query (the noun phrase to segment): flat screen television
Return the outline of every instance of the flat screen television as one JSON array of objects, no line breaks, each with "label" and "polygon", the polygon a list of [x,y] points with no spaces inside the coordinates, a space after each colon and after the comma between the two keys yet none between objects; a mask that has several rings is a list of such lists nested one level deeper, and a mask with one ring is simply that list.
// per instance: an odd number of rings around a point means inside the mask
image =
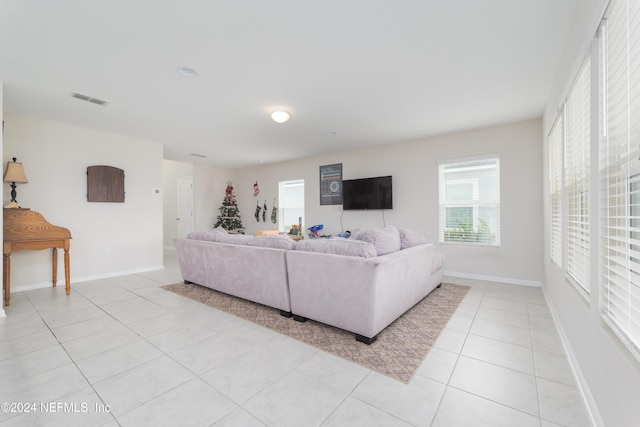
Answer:
[{"label": "flat screen television", "polygon": [[369,178],[346,180],[342,180],[343,210],[389,209],[393,209],[392,186],[392,176],[382,176]]}]

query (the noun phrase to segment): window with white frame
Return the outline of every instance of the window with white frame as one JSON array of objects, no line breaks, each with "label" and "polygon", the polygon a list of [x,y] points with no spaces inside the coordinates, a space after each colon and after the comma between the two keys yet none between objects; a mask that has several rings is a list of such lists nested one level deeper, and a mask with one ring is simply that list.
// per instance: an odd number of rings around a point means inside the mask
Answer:
[{"label": "window with white frame", "polygon": [[549,142],[549,179],[551,204],[551,222],[550,245],[550,260],[560,267],[562,267],[562,235],[563,229],[562,225],[563,205],[562,201],[563,193],[563,151],[564,129],[564,120],[562,115],[557,119],[552,128],[548,138]]},{"label": "window with white frame", "polygon": [[600,144],[601,222],[601,278],[601,313],[604,320],[636,356],[640,358],[640,2],[636,0],[611,0],[606,15],[606,19],[600,31],[601,53],[600,57],[602,109]]},{"label": "window with white frame", "polygon": [[299,224],[300,219],[304,217],[304,179],[283,181],[279,182],[279,231],[289,232],[294,224]]},{"label": "window with white frame", "polygon": [[589,206],[590,196],[590,107],[590,70],[591,64],[590,57],[587,57],[580,68],[567,97],[564,107],[565,141],[565,152],[564,184],[566,199],[566,240],[565,265],[566,273],[573,282],[589,294],[590,252],[590,210]]},{"label": "window with white frame", "polygon": [[590,76],[591,60],[588,56],[581,65],[548,137],[550,201],[551,213],[550,254],[551,261],[561,268],[570,281],[576,285],[585,293],[589,294],[590,254],[590,150],[591,145],[590,126]]},{"label": "window with white frame", "polygon": [[500,170],[498,157],[486,158],[443,163],[439,164],[439,186],[440,212],[439,241],[443,243],[451,243],[490,246],[500,246]]}]

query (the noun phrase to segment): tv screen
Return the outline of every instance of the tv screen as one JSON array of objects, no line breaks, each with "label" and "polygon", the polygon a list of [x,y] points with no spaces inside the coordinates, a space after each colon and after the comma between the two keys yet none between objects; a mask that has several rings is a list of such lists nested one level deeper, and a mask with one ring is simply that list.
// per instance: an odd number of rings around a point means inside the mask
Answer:
[{"label": "tv screen", "polygon": [[349,210],[380,209],[393,209],[392,190],[392,176],[378,177],[347,180],[342,180],[343,202],[343,210]]}]

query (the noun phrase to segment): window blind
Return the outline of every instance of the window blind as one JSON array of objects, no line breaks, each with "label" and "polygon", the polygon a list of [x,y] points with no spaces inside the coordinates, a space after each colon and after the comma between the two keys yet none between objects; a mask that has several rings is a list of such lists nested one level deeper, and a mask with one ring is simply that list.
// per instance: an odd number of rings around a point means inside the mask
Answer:
[{"label": "window blind", "polygon": [[591,62],[588,56],[580,68],[566,100],[564,110],[565,136],[565,167],[564,184],[566,199],[566,240],[565,267],[567,275],[585,291],[589,294],[590,252],[590,208],[590,110],[590,72]]},{"label": "window blind", "polygon": [[550,257],[552,262],[562,268],[562,215],[563,211],[562,207],[563,183],[563,146],[564,122],[562,114],[554,124],[549,134],[548,140],[549,146],[549,168],[551,216]]},{"label": "window blind", "polygon": [[494,157],[482,159],[439,164],[440,206],[439,220],[440,218],[439,237],[440,242],[490,246],[500,246],[500,188],[499,159]]},{"label": "window blind", "polygon": [[603,133],[600,138],[601,204],[601,312],[604,319],[636,356],[640,355],[640,151],[640,3],[636,0],[611,0],[606,16],[606,21],[601,30],[601,58],[603,105]]}]

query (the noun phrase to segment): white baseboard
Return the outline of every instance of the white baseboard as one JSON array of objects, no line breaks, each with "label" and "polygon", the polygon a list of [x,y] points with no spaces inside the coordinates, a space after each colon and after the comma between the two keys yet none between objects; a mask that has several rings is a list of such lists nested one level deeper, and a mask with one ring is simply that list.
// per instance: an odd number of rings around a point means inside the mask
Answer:
[{"label": "white baseboard", "polygon": [[591,392],[587,382],[580,368],[576,358],[569,343],[568,339],[559,321],[557,313],[551,301],[543,288],[543,294],[548,306],[555,324],[571,369],[575,377],[578,389],[587,407],[587,411],[591,420],[592,425],[598,427],[604,427],[604,423],[601,417],[594,398]]},{"label": "white baseboard", "polygon": [[527,286],[538,287],[542,287],[542,281],[537,281],[518,279],[501,277],[497,276],[490,276],[480,275],[465,273],[445,271],[443,273],[444,276],[459,278],[494,282],[512,284]]},{"label": "white baseboard", "polygon": [[[83,282],[103,279],[128,275],[132,274],[136,274],[160,270],[164,269],[163,265],[151,267],[110,273],[87,276],[79,277],[71,277],[71,284]],[[20,292],[41,289],[52,287],[52,283],[50,282],[29,284],[16,286],[11,286],[11,292]],[[58,280],[57,287],[65,287],[64,280]]]}]

